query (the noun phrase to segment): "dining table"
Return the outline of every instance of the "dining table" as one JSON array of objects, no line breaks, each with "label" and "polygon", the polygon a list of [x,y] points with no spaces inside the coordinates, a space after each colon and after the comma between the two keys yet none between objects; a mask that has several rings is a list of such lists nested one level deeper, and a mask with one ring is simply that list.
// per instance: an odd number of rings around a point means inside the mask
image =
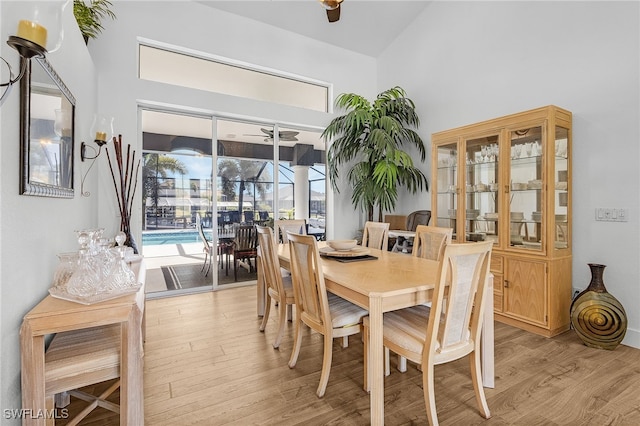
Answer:
[{"label": "dining table", "polygon": [[[321,263],[327,290],[369,311],[370,332],[369,343],[369,369],[371,373],[370,394],[370,425],[384,425],[384,357],[383,334],[383,313],[430,302],[438,276],[439,262],[408,255],[369,248],[368,255],[376,258],[359,261],[342,262],[337,258],[321,256]],[[494,388],[494,335],[493,312],[493,277],[491,274],[486,287],[485,308],[483,319],[481,349],[483,385],[489,388]],[[288,244],[278,244],[278,253],[280,264],[285,269],[290,269],[290,253]],[[318,248],[324,247],[327,242],[318,242]]]}]

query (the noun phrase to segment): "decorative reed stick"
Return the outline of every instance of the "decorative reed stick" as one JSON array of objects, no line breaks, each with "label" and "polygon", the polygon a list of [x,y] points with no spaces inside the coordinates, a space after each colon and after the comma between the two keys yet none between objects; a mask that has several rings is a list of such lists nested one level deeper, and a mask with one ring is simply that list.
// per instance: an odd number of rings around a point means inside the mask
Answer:
[{"label": "decorative reed stick", "polygon": [[113,137],[114,151],[114,160],[113,162],[108,148],[106,150],[107,158],[111,174],[119,210],[121,220],[120,225],[120,230],[124,232],[127,238],[124,244],[133,248],[135,254],[139,253],[137,247],[132,238],[130,224],[133,202],[135,195],[140,164],[140,160],[136,160],[136,151],[131,149],[131,145],[127,144],[126,158],[123,157],[122,142],[122,135],[118,135],[119,138]]}]

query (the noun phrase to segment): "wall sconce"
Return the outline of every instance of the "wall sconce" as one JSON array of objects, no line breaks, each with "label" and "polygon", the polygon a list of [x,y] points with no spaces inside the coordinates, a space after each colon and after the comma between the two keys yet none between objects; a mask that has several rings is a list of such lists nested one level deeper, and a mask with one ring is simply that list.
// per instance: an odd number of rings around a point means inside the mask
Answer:
[{"label": "wall sconce", "polygon": [[[81,142],[80,153],[81,161],[89,160],[93,160],[81,180],[81,195],[86,197],[91,196],[89,192],[84,190],[84,182],[95,161],[99,156],[103,147],[114,134],[114,130],[113,126],[114,118],[109,116],[97,114],[94,117],[90,130],[90,134],[94,136],[94,143],[98,146],[98,150],[84,142]],[[92,156],[87,155],[87,149],[92,149],[95,154]]]},{"label": "wall sconce", "polygon": [[[19,20],[16,34],[8,37],[7,44],[16,50],[20,56],[26,60],[21,62],[20,71],[16,77],[7,59],[0,57],[9,70],[9,77],[7,82],[0,83],[0,87],[6,87],[0,98],[0,106],[3,104],[11,90],[12,86],[24,76],[29,60],[34,57],[43,57],[48,53],[55,52],[61,46],[63,37],[62,18],[63,11],[70,0],[51,2],[23,2],[17,3],[14,7],[19,8],[19,12],[14,13],[24,18]],[[12,6],[6,6],[9,12]]]},{"label": "wall sconce", "polygon": [[[95,135],[94,142],[98,147],[97,151],[92,147],[83,141],[81,144],[81,161],[90,160],[95,160],[100,154],[102,148],[113,135],[113,124],[114,118],[112,117],[100,115],[95,115],[90,130],[90,135]],[[94,150],[95,154],[94,156],[88,156],[86,151],[88,147]]]}]

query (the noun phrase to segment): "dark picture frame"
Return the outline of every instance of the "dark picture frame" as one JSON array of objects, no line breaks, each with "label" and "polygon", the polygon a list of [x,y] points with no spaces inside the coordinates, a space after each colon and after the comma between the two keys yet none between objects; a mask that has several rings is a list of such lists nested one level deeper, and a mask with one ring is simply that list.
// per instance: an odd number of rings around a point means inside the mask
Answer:
[{"label": "dark picture frame", "polygon": [[27,61],[25,74],[20,83],[20,137],[21,141],[20,194],[25,195],[64,198],[74,198],[74,162],[75,98],[46,58],[34,58],[30,60],[22,58],[21,61]]}]

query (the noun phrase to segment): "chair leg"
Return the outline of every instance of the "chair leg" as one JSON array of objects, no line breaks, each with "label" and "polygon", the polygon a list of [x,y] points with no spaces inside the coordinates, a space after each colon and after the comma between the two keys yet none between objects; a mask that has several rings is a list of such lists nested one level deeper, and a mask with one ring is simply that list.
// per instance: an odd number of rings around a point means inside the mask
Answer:
[{"label": "chair leg", "polygon": [[384,349],[384,368],[385,368],[384,372],[385,376],[389,376],[390,374],[390,352],[389,348],[385,346]]},{"label": "chair leg", "polygon": [[397,366],[398,371],[402,372],[403,373],[407,371],[407,362],[406,358],[400,355],[398,355]]},{"label": "chair leg", "polygon": [[291,356],[288,364],[289,368],[294,368],[297,362],[297,359],[300,351],[302,338],[301,334],[301,330],[302,322],[300,318],[297,318],[296,322],[295,333],[294,343]]},{"label": "chair leg", "polygon": [[260,332],[264,332],[269,317],[271,305],[271,300],[272,300],[268,292],[267,291],[265,302],[265,308],[262,321],[260,327]]},{"label": "chair leg", "polygon": [[287,315],[287,304],[282,305],[280,302],[279,311],[279,324],[278,333],[275,341],[273,346],[276,350],[279,346],[284,333],[285,325],[287,321],[286,317]]},{"label": "chair leg", "polygon": [[435,402],[434,381],[434,365],[430,361],[428,365],[423,365],[423,387],[425,403],[427,414],[427,418],[430,426],[437,426],[438,424],[437,414]]},{"label": "chair leg", "polygon": [[213,259],[211,253],[210,253],[206,256],[210,256],[209,263],[208,261],[208,266],[205,273],[205,277],[207,277],[209,272],[210,272],[211,267]]},{"label": "chair leg", "polygon": [[347,348],[349,344],[348,336],[343,336],[342,341],[342,348]]},{"label": "chair leg", "polygon": [[201,269],[201,273],[203,273],[204,272],[207,265],[208,256],[209,256],[207,252],[205,250],[205,257],[203,265]]},{"label": "chair leg", "polygon": [[489,419],[491,416],[487,403],[484,391],[481,374],[481,362],[479,352],[476,345],[476,349],[469,356],[471,375],[474,390],[480,413],[484,418]]},{"label": "chair leg", "polygon": [[330,373],[331,365],[332,361],[333,345],[333,337],[330,334],[324,335],[323,363],[320,381],[317,391],[317,395],[320,399],[324,396]]},{"label": "chair leg", "polygon": [[238,258],[237,260],[235,254],[234,257],[234,261],[233,259],[234,267],[234,281],[235,281],[239,280],[237,278]]}]

